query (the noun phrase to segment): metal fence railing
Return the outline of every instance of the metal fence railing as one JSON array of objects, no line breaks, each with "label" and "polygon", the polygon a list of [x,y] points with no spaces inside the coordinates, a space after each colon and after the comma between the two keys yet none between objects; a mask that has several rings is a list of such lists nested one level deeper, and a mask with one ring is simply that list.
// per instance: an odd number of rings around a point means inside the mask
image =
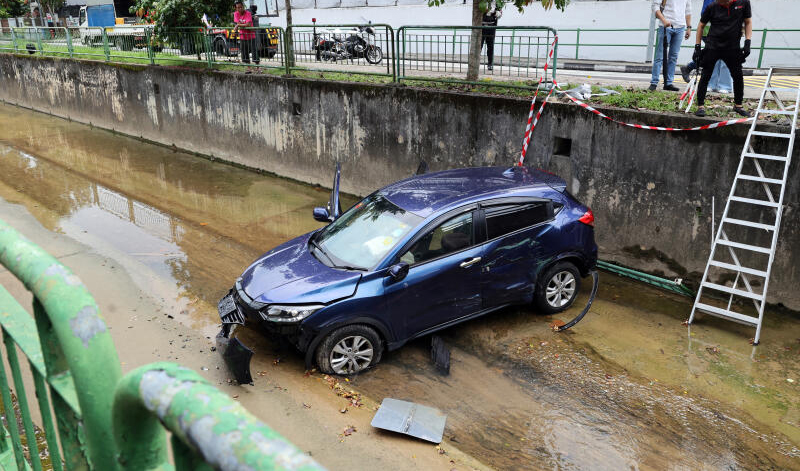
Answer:
[{"label": "metal fence railing", "polygon": [[[645,28],[567,28],[559,30],[559,44],[561,48],[562,58],[576,59],[619,60],[621,55],[616,51],[636,49],[641,50],[641,59],[649,61],[651,57],[646,57],[649,30]],[[761,68],[765,66],[796,64],[800,58],[800,29],[764,29],[753,29],[752,46],[752,53],[745,64],[746,67]],[[678,60],[682,63],[688,61],[694,46],[694,30],[689,40],[683,41],[681,49],[683,56]],[[784,52],[784,56],[777,56],[776,52]]]},{"label": "metal fence railing", "polygon": [[480,30],[481,50],[479,71],[482,76],[530,81],[543,75],[545,81],[551,82],[555,77],[557,50],[551,65],[552,69],[543,70],[557,31],[548,27],[496,27],[404,26],[398,29],[397,37],[398,73],[399,79],[454,81],[449,75],[454,73],[459,75],[467,73],[471,37],[474,30]]},{"label": "metal fence railing", "polygon": [[[0,264],[23,283],[33,296],[32,315],[28,313],[10,293],[0,286],[0,329],[5,348],[0,359],[0,393],[4,419],[0,424],[0,469],[104,470],[291,469],[314,471],[322,469],[314,460],[291,444],[193,371],[174,364],[158,363],[144,366],[122,377],[119,360],[109,331],[92,296],[78,278],[56,259],[26,239],[4,222],[0,220]],[[174,467],[169,463],[166,431],[170,432]],[[6,363],[13,379],[13,391],[9,381]],[[35,412],[30,408],[34,401],[39,406]],[[35,393],[28,392],[31,382]]]},{"label": "metal fence railing", "polygon": [[[279,27],[242,28],[206,27],[159,29],[151,25],[123,25],[112,27],[70,28],[32,27],[0,27],[0,53],[32,54],[166,65],[190,65],[212,68],[239,67],[243,66],[282,69],[286,74],[308,71],[374,75],[395,81],[431,81],[473,83],[466,80],[469,52],[474,30],[480,30],[481,49],[478,80],[481,85],[532,88],[540,77],[546,82],[554,81],[559,60],[587,58],[612,60],[620,55],[614,51],[642,49],[642,59],[646,59],[648,29],[644,28],[616,29],[582,28],[557,30],[547,27],[402,26],[395,31],[387,24],[368,25],[341,24],[337,25],[293,25],[288,32]],[[800,29],[754,29],[753,52],[746,65],[756,67],[782,60],[791,62],[800,57],[800,42],[791,39],[800,34]],[[543,69],[556,33],[559,37],[548,71]],[[683,44],[681,62],[689,62],[692,40]]]},{"label": "metal fence railing", "polygon": [[292,25],[291,30],[291,49],[293,57],[292,69],[306,68],[321,71],[340,72],[388,76],[395,77],[395,37],[393,28],[386,24],[363,25],[353,24],[338,24],[334,25]]}]

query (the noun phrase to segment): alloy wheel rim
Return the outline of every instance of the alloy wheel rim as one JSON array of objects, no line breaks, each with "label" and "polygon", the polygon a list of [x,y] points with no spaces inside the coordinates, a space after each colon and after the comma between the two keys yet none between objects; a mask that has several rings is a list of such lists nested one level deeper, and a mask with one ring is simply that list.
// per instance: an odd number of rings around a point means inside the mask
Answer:
[{"label": "alloy wheel rim", "polygon": [[546,291],[546,299],[549,305],[556,308],[562,307],[569,303],[575,293],[576,285],[576,280],[572,273],[568,271],[563,271],[554,275],[548,283]]},{"label": "alloy wheel rim", "polygon": [[356,373],[368,367],[373,359],[374,353],[372,344],[367,338],[356,335],[346,337],[339,341],[332,350],[330,356],[330,364],[335,373],[340,374],[351,374]]}]

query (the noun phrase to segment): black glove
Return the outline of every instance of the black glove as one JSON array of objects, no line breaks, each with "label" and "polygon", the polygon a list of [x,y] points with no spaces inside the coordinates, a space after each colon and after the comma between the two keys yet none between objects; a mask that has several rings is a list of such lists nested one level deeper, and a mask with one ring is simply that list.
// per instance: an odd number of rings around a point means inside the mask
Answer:
[{"label": "black glove", "polygon": [[749,55],[750,55],[751,49],[751,40],[747,39],[746,38],[744,45],[744,46],[741,51],[742,55],[742,63],[744,63]]},{"label": "black glove", "polygon": [[699,68],[702,55],[702,49],[700,44],[696,44],[694,52],[692,58],[695,63],[698,68]]}]

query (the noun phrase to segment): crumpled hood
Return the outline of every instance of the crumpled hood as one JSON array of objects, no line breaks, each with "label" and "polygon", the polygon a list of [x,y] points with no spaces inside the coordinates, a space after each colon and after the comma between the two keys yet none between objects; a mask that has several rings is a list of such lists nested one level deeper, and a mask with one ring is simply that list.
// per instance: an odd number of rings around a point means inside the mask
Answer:
[{"label": "crumpled hood", "polygon": [[330,268],[318,260],[309,252],[308,241],[313,232],[289,241],[265,253],[245,270],[241,278],[242,287],[246,294],[258,302],[267,303],[296,304],[327,303],[354,295],[362,273]]}]

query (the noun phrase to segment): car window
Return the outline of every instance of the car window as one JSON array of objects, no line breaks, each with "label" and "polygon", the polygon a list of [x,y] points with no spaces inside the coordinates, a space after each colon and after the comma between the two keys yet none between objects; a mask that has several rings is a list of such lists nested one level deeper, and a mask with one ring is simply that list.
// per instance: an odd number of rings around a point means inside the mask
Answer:
[{"label": "car window", "polygon": [[320,231],[314,241],[324,252],[323,260],[327,256],[337,265],[345,265],[362,268],[370,268],[382,259],[395,245],[402,238],[421,222],[422,218],[399,207],[380,195],[372,195],[351,208],[335,221]]},{"label": "car window", "polygon": [[550,218],[548,206],[545,202],[539,202],[535,203],[520,205],[511,205],[492,207],[486,210],[487,239],[490,240],[505,235],[523,228],[535,225],[545,221]]},{"label": "car window", "polygon": [[400,260],[411,265],[433,259],[449,253],[455,252],[473,245],[473,222],[472,211],[452,218],[440,225],[417,241],[406,253],[401,256]]}]

